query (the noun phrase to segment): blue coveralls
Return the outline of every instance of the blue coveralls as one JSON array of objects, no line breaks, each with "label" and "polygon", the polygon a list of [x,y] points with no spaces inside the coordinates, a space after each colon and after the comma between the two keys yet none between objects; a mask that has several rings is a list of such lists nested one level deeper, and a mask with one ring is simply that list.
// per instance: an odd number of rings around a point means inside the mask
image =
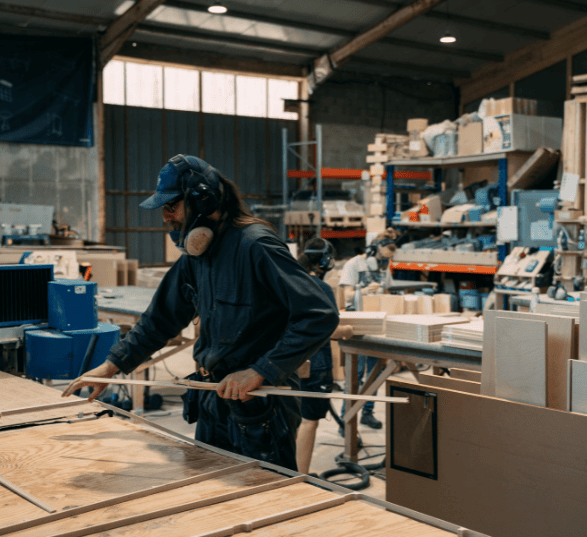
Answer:
[{"label": "blue coveralls", "polygon": [[[287,247],[273,231],[259,223],[240,228],[229,226],[223,229],[208,251],[198,257],[183,255],[165,275],[147,310],[122,341],[111,348],[108,359],[124,372],[129,373],[182,331],[196,316],[200,316],[200,336],[194,346],[193,355],[198,364],[211,374],[205,380],[219,383],[227,374],[251,367],[266,379],[265,383],[277,386],[287,384],[296,390],[299,385],[296,369],[326,343],[338,324],[338,312],[322,289],[291,255]],[[295,434],[300,422],[300,407],[298,398],[281,396],[257,397],[246,403],[219,398],[214,391],[188,390],[185,409],[190,422],[197,421],[196,439],[226,450],[295,469]]]}]

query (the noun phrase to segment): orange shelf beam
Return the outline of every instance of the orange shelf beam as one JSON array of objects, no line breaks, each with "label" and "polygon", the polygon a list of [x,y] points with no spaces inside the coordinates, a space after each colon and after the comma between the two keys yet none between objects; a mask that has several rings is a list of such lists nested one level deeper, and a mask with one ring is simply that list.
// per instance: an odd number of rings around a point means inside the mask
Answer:
[{"label": "orange shelf beam", "polygon": [[[322,179],[358,180],[362,179],[362,173],[368,170],[354,169],[322,168]],[[431,172],[406,171],[396,170],[394,173],[394,179],[402,179],[431,180]],[[288,170],[287,174],[289,178],[311,178],[315,176],[315,172],[312,170]],[[385,170],[382,177],[386,179],[386,172]]]},{"label": "orange shelf beam", "polygon": [[326,239],[333,238],[362,238],[366,237],[366,229],[352,229],[342,230],[324,229],[324,227],[321,231],[321,236]]},{"label": "orange shelf beam", "polygon": [[491,266],[467,265],[440,264],[428,263],[414,263],[391,262],[390,265],[393,270],[410,270],[419,271],[442,272],[481,274],[494,275],[497,271],[497,267]]}]

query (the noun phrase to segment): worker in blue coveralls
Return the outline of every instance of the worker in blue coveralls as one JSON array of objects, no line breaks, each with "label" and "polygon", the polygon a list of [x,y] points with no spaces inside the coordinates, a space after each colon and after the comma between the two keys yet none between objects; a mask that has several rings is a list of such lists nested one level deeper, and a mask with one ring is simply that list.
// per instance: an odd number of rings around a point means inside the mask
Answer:
[{"label": "worker in blue coveralls", "polygon": [[[189,390],[184,398],[184,417],[191,423],[197,420],[196,439],[213,446],[296,470],[295,435],[300,422],[300,406],[298,398],[282,396],[253,397],[247,393],[265,384],[299,387],[298,368],[326,343],[338,324],[338,311],[321,287],[292,256],[287,248],[266,222],[254,217],[245,204],[236,186],[213,167],[197,157],[176,155],[160,170],[156,192],[140,205],[147,209],[163,208],[163,220],[174,228],[170,235],[183,254],[169,270],[156,291],[149,307],[125,338],[112,347],[105,363],[86,375],[110,378],[119,371],[128,374],[180,333],[197,315],[200,319],[200,336],[194,346],[193,355],[199,369],[192,378],[219,383],[215,391]],[[84,385],[95,389],[89,399],[94,400],[107,386],[75,379],[62,394],[66,397]]]},{"label": "worker in blue coveralls", "polygon": [[[302,422],[298,431],[297,440],[297,459],[298,471],[308,474],[312,457],[319,420],[325,418],[330,407],[329,399],[301,397],[301,410]],[[328,296],[336,308],[336,303],[332,287],[323,281],[325,274],[334,267],[335,249],[329,241],[319,238],[315,238],[308,241],[305,246],[304,251],[298,259],[300,263],[315,279],[318,284]],[[322,393],[329,393],[333,390],[332,357],[330,341],[328,341],[310,358],[310,377],[301,379],[301,390]],[[349,325],[339,325],[331,336],[331,339],[347,339],[353,336],[353,328]]]}]

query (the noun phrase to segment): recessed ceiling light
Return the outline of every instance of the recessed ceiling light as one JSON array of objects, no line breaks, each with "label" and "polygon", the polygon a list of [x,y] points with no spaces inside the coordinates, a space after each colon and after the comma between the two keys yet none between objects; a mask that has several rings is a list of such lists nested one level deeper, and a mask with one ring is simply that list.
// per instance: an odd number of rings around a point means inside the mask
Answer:
[{"label": "recessed ceiling light", "polygon": [[216,14],[223,14],[227,12],[227,8],[219,2],[215,2],[214,4],[208,7],[208,11],[211,13]]},{"label": "recessed ceiling light", "polygon": [[456,37],[455,37],[451,34],[448,31],[444,36],[440,38],[440,42],[445,43],[452,43],[456,42]]}]

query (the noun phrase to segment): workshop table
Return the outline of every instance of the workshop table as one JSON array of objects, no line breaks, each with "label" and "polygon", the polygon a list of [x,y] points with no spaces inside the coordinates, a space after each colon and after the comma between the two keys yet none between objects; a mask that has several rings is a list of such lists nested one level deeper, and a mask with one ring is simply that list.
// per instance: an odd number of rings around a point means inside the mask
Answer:
[{"label": "workshop table", "polygon": [[[132,327],[146,310],[151,302],[156,289],[133,286],[120,286],[118,287],[99,287],[96,299],[99,320],[103,322],[110,322],[121,326],[121,332]],[[130,375],[132,379],[141,380],[148,380],[148,371],[151,366],[191,346],[196,342],[197,338],[187,338],[180,335],[167,343],[172,349],[140,365]],[[143,413],[145,394],[149,387],[139,386],[131,386],[131,397],[135,413],[139,414]]]},{"label": "workshop table", "polygon": [[[428,343],[388,338],[384,336],[356,336],[346,340],[339,340],[340,349],[345,355],[345,387],[346,393],[356,394],[373,395],[391,374],[400,362],[404,362],[408,368],[418,380],[418,370],[415,364],[426,364],[438,368],[462,368],[472,370],[481,371],[481,364],[482,352],[478,351],[451,347],[439,342]],[[344,417],[345,425],[345,446],[344,455],[347,460],[358,462],[357,414],[366,402],[358,401],[348,407]],[[358,390],[358,355],[370,356],[379,358],[379,363],[372,371],[362,388]]]}]

